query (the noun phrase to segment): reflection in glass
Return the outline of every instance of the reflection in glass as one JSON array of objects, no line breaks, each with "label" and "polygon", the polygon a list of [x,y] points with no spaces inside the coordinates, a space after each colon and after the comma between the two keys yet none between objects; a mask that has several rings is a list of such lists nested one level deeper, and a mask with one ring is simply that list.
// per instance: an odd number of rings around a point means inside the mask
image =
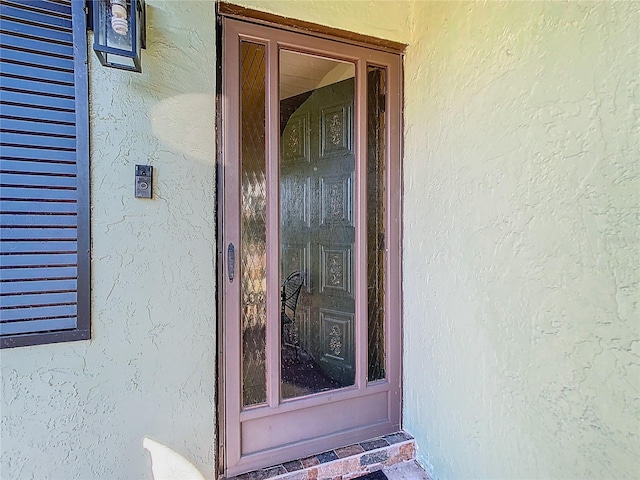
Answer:
[{"label": "reflection in glass", "polygon": [[265,46],[248,42],[241,42],[241,88],[240,92],[241,142],[241,240],[240,257],[241,276],[243,405],[248,406],[266,402],[266,224],[266,164],[265,141],[265,73]]},{"label": "reflection in glass", "polygon": [[385,118],[386,88],[386,69],[370,65],[367,70],[367,236],[368,282],[368,381],[385,379],[384,305],[385,289],[385,217],[384,200],[386,191],[385,174]]},{"label": "reflection in glass", "polygon": [[[280,56],[280,156],[281,272],[283,311],[281,315],[281,393],[285,399],[353,385],[355,380],[355,321],[354,260],[355,240],[354,215],[354,91],[355,69],[354,64],[282,50]],[[302,283],[295,305],[285,305],[289,290],[295,290],[287,283],[298,271]]]}]

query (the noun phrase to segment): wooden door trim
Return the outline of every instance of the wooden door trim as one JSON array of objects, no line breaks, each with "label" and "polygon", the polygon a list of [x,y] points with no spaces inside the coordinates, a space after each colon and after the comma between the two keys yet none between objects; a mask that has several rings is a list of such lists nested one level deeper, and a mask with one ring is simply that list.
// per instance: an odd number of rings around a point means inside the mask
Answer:
[{"label": "wooden door trim", "polygon": [[218,15],[268,26],[274,28],[293,31],[315,37],[337,40],[349,44],[401,55],[405,52],[407,45],[402,43],[370,36],[301,20],[286,17],[262,11],[255,10],[225,2],[218,2]]}]

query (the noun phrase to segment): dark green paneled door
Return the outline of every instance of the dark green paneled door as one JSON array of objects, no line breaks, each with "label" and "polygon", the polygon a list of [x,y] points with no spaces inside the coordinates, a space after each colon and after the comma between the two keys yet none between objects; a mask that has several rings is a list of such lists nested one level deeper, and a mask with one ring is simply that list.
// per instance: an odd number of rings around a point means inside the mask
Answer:
[{"label": "dark green paneled door", "polygon": [[[304,272],[305,284],[300,298],[295,331],[297,335],[293,362],[285,361],[282,365],[282,391],[285,398],[353,385],[355,380],[355,354],[354,331],[355,308],[354,293],[354,251],[355,247],[354,182],[355,165],[353,121],[355,68],[345,68],[340,61],[328,65],[329,71],[338,67],[348,78],[289,98],[281,99],[281,112],[294,111],[288,119],[281,113],[280,203],[281,207],[281,280],[296,270]],[[312,376],[318,383],[304,382],[287,369],[299,370],[301,361],[307,366],[299,375]],[[301,54],[284,51],[280,56],[291,57],[291,63]],[[292,358],[289,351],[286,360]]]}]

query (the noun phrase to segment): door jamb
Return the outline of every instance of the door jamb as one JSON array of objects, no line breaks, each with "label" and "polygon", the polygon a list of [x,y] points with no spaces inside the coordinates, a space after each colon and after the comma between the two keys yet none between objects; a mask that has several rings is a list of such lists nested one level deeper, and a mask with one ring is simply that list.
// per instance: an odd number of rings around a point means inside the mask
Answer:
[{"label": "door jamb", "polygon": [[224,282],[223,239],[221,235],[224,206],[224,182],[222,142],[221,134],[222,130],[222,86],[223,70],[222,66],[223,38],[222,17],[219,13],[219,2],[216,2],[215,30],[215,93],[215,115],[216,187],[215,210],[216,221],[214,227],[216,242],[216,273],[217,283],[214,294],[216,305],[216,336],[214,392],[216,396],[214,404],[215,428],[215,454],[214,467],[217,478],[224,478],[225,456],[225,396],[221,393],[224,388],[224,377],[225,367],[223,351],[224,313],[223,296],[221,288]]}]

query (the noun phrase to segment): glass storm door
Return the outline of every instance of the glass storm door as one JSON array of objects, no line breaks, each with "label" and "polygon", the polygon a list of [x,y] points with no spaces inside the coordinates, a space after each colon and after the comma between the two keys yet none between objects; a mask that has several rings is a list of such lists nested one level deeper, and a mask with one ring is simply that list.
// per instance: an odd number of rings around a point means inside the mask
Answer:
[{"label": "glass storm door", "polygon": [[222,200],[223,272],[224,456],[225,474],[232,475],[287,461],[397,430],[400,425],[400,189],[399,136],[400,116],[400,59],[399,55],[225,18],[223,25]]}]

